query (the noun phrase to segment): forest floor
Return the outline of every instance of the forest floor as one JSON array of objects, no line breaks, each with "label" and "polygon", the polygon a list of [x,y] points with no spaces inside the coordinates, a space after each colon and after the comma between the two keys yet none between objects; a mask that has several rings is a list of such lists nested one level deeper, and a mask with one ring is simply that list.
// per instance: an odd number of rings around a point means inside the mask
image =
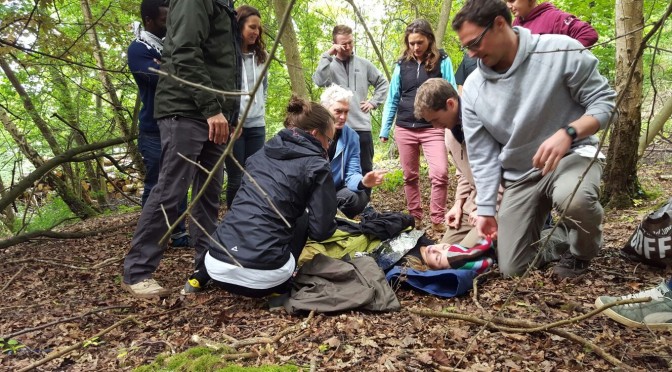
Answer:
[{"label": "forest floor", "polygon": [[[607,211],[604,227],[604,247],[586,275],[573,280],[554,281],[549,271],[535,271],[522,281],[501,278],[496,272],[479,284],[477,294],[448,300],[403,289],[395,289],[403,310],[392,313],[350,312],[296,316],[267,310],[265,300],[246,299],[217,289],[188,298],[178,295],[192,264],[191,250],[169,248],[154,278],[175,293],[162,301],[137,301],[120,287],[123,257],[128,248],[138,213],[109,216],[76,224],[69,229],[92,230],[120,226],[112,231],[84,239],[34,241],[0,251],[0,338],[0,370],[19,370],[71,346],[72,350],[40,366],[36,370],[83,371],[128,370],[160,360],[163,370],[205,370],[226,365],[225,359],[240,366],[282,365],[305,370],[347,370],[394,371],[449,370],[498,371],[614,370],[613,366],[591,346],[570,340],[567,335],[544,332],[522,333],[489,329],[468,321],[419,315],[414,310],[432,310],[452,317],[459,313],[477,319],[488,319],[495,314],[503,318],[547,324],[587,314],[593,309],[596,296],[629,294],[656,285],[672,275],[672,269],[661,270],[626,261],[618,253],[643,216],[672,195],[672,158],[668,152],[645,158],[639,176],[645,190],[654,192],[654,199],[641,202],[635,210]],[[625,328],[600,314],[559,327],[593,343],[622,363],[640,370],[667,370],[672,368],[672,332]],[[194,348],[193,335],[229,346],[213,364],[180,364],[165,357],[188,350],[197,356],[207,352]],[[373,205],[379,210],[405,211],[403,192],[400,188],[392,192],[374,191]],[[428,192],[428,182],[423,179],[422,190]]]}]

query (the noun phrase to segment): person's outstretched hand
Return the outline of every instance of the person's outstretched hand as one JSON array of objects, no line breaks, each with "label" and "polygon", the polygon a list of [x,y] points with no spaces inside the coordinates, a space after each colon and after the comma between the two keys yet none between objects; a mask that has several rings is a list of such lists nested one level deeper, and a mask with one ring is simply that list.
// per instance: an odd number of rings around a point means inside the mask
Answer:
[{"label": "person's outstretched hand", "polygon": [[384,175],[388,172],[384,170],[374,170],[376,171],[371,171],[364,175],[361,182],[365,187],[370,188],[380,185],[384,179]]},{"label": "person's outstretched hand", "polygon": [[459,229],[461,225],[462,208],[459,204],[454,204],[453,206],[445,215],[446,224],[450,227],[455,229]]},{"label": "person's outstretched hand", "polygon": [[478,216],[476,220],[476,225],[477,231],[480,237],[495,240],[497,237],[498,224],[494,216]]}]

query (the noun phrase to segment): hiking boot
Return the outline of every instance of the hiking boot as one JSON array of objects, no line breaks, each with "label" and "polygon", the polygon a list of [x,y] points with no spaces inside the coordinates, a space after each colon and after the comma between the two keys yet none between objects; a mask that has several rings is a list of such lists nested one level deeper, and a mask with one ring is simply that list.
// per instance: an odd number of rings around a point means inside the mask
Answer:
[{"label": "hiking boot", "polygon": [[190,246],[190,238],[189,234],[185,231],[183,231],[171,235],[171,246],[174,248],[189,248]]},{"label": "hiking boot", "polygon": [[569,244],[566,240],[567,237],[565,232],[559,228],[557,228],[553,235],[549,236],[551,229],[545,229],[541,231],[540,239],[538,244],[539,248],[543,250],[536,266],[537,268],[542,269],[550,263],[559,261],[562,257],[570,248]]},{"label": "hiking boot", "polygon": [[128,291],[135,297],[141,299],[161,298],[166,297],[170,294],[170,291],[160,286],[157,281],[151,278],[149,278],[139,282],[135,284],[128,284],[122,281],[122,288]]},{"label": "hiking boot", "polygon": [[664,281],[656,287],[633,294],[618,297],[604,296],[598,297],[595,302],[595,306],[599,308],[603,306],[620,300],[649,297],[653,300],[649,302],[630,304],[615,306],[605,310],[602,313],[612,319],[626,326],[633,327],[644,327],[652,329],[667,329],[672,328],[672,293],[666,283]]},{"label": "hiking boot", "polygon": [[188,295],[200,293],[204,291],[205,290],[204,286],[201,285],[198,279],[192,278],[187,280],[183,288],[180,292],[181,295]]},{"label": "hiking boot", "polygon": [[414,218],[415,225],[414,223],[414,225],[415,229],[422,230],[424,227],[424,225],[421,218]]},{"label": "hiking boot", "polygon": [[590,260],[584,260],[576,258],[571,252],[566,252],[560,259],[553,269],[553,275],[560,279],[577,277],[585,273],[590,265]]}]

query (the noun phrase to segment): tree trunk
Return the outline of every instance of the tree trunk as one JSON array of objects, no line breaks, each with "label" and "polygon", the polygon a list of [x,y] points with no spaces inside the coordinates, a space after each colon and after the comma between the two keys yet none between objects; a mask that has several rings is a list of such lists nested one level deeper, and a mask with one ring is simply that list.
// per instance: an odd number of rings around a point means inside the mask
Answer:
[{"label": "tree trunk", "polygon": [[[85,26],[87,29],[87,35],[91,44],[96,65],[100,68],[99,73],[99,77],[108,96],[112,105],[112,109],[115,122],[118,128],[122,133],[124,137],[131,137],[132,135],[130,128],[124,116],[123,107],[119,99],[111,78],[106,70],[102,51],[96,30],[92,20],[92,15],[88,0],[81,0],[80,3],[84,19]],[[130,140],[127,144],[129,154],[136,167],[142,167],[142,158],[136,144]]]},{"label": "tree trunk", "polygon": [[[612,131],[604,175],[605,184],[603,197],[609,208],[625,208],[633,205],[633,199],[639,191],[639,185],[637,177],[638,144],[641,128],[642,75],[642,61],[637,54],[643,38],[642,30],[633,31],[643,26],[643,2],[636,0],[618,0],[616,4],[616,34],[624,36],[616,40],[616,91],[625,97],[617,108],[619,116]],[[633,78],[628,84],[627,80],[630,70],[634,63],[635,67]]]},{"label": "tree trunk", "polygon": [[355,4],[353,0],[345,0],[350,4],[359,20],[363,26],[366,34],[369,39],[380,62],[384,72],[388,81],[392,78],[382,53],[381,52],[373,36],[369,30],[367,25],[361,13]]},{"label": "tree trunk", "polygon": [[[61,72],[56,68],[52,67],[50,70],[54,83],[54,88],[58,91],[61,98],[61,102],[64,112],[64,120],[70,126],[75,129],[72,133],[73,139],[78,146],[88,145],[88,141],[79,125],[76,109],[75,109],[68,85]],[[103,188],[98,180],[98,176],[95,170],[97,166],[104,173],[103,166],[98,159],[93,161],[87,161],[83,163],[86,176],[91,185],[94,196],[95,196],[99,206],[106,205],[107,201],[106,197],[107,189]],[[88,199],[90,198],[88,190],[82,187],[82,194]]]},{"label": "tree trunk", "polygon": [[444,0],[442,4],[441,10],[435,34],[436,36],[436,42],[440,49],[443,44],[446,30],[448,24],[449,18],[452,5],[452,0]]},{"label": "tree trunk", "polygon": [[651,122],[649,127],[647,131],[643,133],[639,140],[639,146],[638,153],[640,157],[643,155],[646,148],[653,140],[658,133],[662,131],[664,125],[667,121],[672,115],[672,97],[669,97],[663,106],[663,108],[659,111]]},{"label": "tree trunk", "polygon": [[[14,227],[15,217],[14,211],[11,205],[8,205],[4,210],[0,210],[0,218],[9,231],[12,231],[13,227]],[[7,191],[4,185],[1,176],[0,179],[0,197],[4,198],[7,193]]]},{"label": "tree trunk", "polygon": [[[292,94],[308,100],[309,96],[301,60],[300,52],[298,48],[298,43],[295,30],[293,25],[294,23],[289,13],[288,23],[283,34],[279,36],[283,47],[286,59],[286,64],[290,80]],[[275,14],[277,20],[282,20],[287,6],[287,2],[282,0],[272,0]]]},{"label": "tree trunk", "polygon": [[62,154],[62,150],[48,124],[39,114],[32,101],[32,100],[4,58],[0,56],[0,67],[22,100],[23,106],[26,111],[31,118],[33,122],[49,145],[54,155]]},{"label": "tree trunk", "polygon": [[[66,204],[74,214],[80,218],[84,219],[95,216],[97,212],[80,198],[75,195],[70,188],[68,188],[65,182],[50,172],[45,175],[47,183],[53,186]],[[12,137],[21,151],[37,169],[46,162],[33,147],[29,144],[27,140],[6,114],[4,110],[0,110],[0,120],[7,131]]]}]

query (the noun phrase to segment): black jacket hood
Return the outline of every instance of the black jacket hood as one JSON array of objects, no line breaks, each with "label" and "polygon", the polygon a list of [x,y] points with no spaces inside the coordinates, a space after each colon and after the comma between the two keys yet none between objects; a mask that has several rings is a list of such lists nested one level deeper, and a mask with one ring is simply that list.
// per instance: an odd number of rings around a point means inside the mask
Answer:
[{"label": "black jacket hood", "polygon": [[277,135],[270,139],[264,147],[264,151],[267,156],[274,159],[279,159],[283,160],[299,158],[311,156],[323,156],[326,160],[326,153],[319,141],[314,137],[308,133],[298,128],[291,128],[289,129],[282,129]]}]

